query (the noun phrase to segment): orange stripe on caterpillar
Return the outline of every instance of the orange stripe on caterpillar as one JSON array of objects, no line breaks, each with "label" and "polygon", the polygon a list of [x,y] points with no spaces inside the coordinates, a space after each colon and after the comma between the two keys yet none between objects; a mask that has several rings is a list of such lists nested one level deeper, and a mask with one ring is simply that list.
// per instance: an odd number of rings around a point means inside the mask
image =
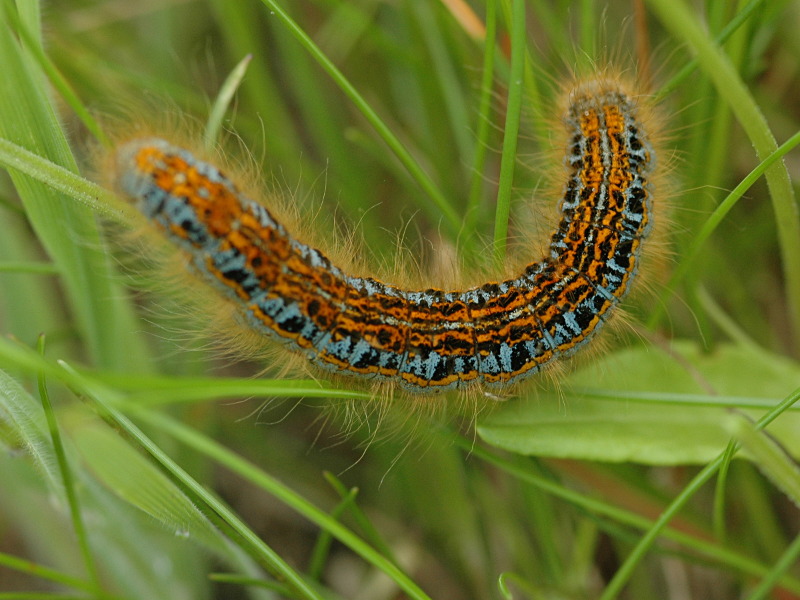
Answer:
[{"label": "orange stripe on caterpillar", "polygon": [[637,112],[634,100],[614,82],[604,79],[585,82],[572,92],[565,122],[569,132],[566,159],[568,175],[560,205],[560,221],[550,240],[548,257],[528,265],[518,277],[465,290],[406,290],[374,279],[349,276],[334,265],[321,252],[295,239],[262,205],[244,196],[218,168],[161,139],[140,139],[125,144],[117,152],[117,187],[180,248],[187,252],[198,275],[239,306],[249,326],[299,352],[319,366],[338,373],[395,382],[413,393],[436,392],[478,384],[497,388],[523,380],[560,357],[572,354],[594,335],[627,292],[638,267],[641,246],[651,229],[651,177],[654,166],[653,152]]}]

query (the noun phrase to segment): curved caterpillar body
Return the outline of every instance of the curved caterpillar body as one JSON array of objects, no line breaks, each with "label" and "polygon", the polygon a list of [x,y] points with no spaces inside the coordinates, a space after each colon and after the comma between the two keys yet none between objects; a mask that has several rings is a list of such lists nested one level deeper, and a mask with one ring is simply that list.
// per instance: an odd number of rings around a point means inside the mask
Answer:
[{"label": "curved caterpillar body", "polygon": [[528,265],[518,277],[456,292],[433,289],[409,291],[373,279],[348,276],[318,251],[297,240],[260,204],[243,196],[217,168],[194,157],[191,153],[159,139],[140,139],[125,144],[117,151],[117,188],[134,200],[139,210],[189,255],[196,273],[239,306],[249,326],[306,355],[312,362],[331,371],[396,382],[413,393],[441,391],[476,384],[498,387],[518,382],[584,345],[606,320],[627,291],[638,266],[641,245],[650,230],[652,151],[632,98],[613,81],[599,80],[585,82],[572,92],[565,121],[568,128],[567,168],[569,172],[560,206],[560,222],[549,243],[549,256]]}]

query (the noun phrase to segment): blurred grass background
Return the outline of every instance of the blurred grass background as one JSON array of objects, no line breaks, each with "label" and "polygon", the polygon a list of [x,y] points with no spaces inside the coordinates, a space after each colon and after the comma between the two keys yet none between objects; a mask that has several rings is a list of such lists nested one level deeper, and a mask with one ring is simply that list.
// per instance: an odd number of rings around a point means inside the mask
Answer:
[{"label": "blurred grass background", "polygon": [[[124,115],[133,102],[180,112],[204,122],[227,76],[248,53],[252,58],[224,123],[263,164],[265,179],[285,191],[325,228],[357,228],[375,263],[392,263],[398,239],[423,265],[437,260],[435,248],[455,247],[468,265],[486,268],[498,194],[511,204],[511,228],[551,214],[553,200],[534,193],[552,167],[544,124],[564,75],[611,58],[631,74],[649,56],[656,94],[673,80],[660,105],[669,118],[667,148],[676,195],[669,199],[673,258],[654,278],[657,295],[714,209],[759,162],[730,102],[733,86],[720,90],[702,68],[674,81],[692,57],[684,44],[692,28],[680,19],[682,4],[515,1],[481,2],[295,0],[271,5],[254,1],[37,2],[3,1],[1,137],[61,166],[61,192],[42,183],[44,168],[13,148],[0,147],[4,166],[17,157],[32,169],[30,177],[16,167],[0,180],[0,316],[5,337],[0,345],[0,597],[161,598],[503,598],[588,598],[799,598],[796,420],[785,412],[778,442],[752,432],[748,420],[720,424],[721,432],[745,441],[752,461],[723,462],[720,476],[693,495],[692,482],[709,458],[699,436],[673,439],[673,456],[649,461],[643,439],[726,416],[726,406],[759,407],[753,400],[781,401],[800,382],[786,259],[797,249],[790,233],[778,235],[774,192],[760,179],[725,218],[687,270],[677,297],[628,303],[644,328],[569,379],[582,389],[611,390],[622,402],[604,404],[616,415],[645,378],[657,393],[627,429],[584,412],[595,406],[567,383],[532,385],[527,403],[513,399],[493,422],[456,426],[446,419],[416,419],[413,436],[394,435],[373,443],[375,419],[350,432],[345,420],[320,409],[357,394],[307,382],[235,379],[256,374],[263,364],[232,365],[184,339],[163,299],[128,291],[93,211],[81,204],[68,173],[85,173],[92,132],[76,114]],[[799,130],[798,1],[694,3],[689,16],[708,25],[710,40],[739,14],[747,15],[722,49],[780,145]],[[704,406],[689,406],[683,380],[659,370],[671,338],[684,376],[698,380]],[[320,67],[279,13],[284,10],[353,88],[343,91],[330,68]],[[514,79],[510,21],[525,10],[523,79]],[[642,545],[657,516],[678,501],[686,504],[650,552]],[[512,181],[503,179],[503,131],[522,121]],[[78,109],[52,88],[49,60],[76,94]],[[527,426],[526,418],[554,418],[553,436]],[[527,428],[499,438],[504,413]],[[523,115],[505,114],[516,85],[522,95]],[[629,371],[620,391],[603,379],[607,371]],[[629,442],[633,459],[602,463]],[[394,136],[406,157],[399,158],[375,126]],[[39,332],[48,334],[44,359],[34,351]],[[493,73],[485,82],[487,23]],[[787,172],[797,180],[797,152],[786,157]],[[55,360],[93,368],[87,373],[63,369]],[[672,429],[665,406],[687,419]],[[579,423],[570,437],[557,428],[562,422]],[[357,107],[355,89],[377,120]],[[704,413],[715,396],[723,395],[716,412]],[[792,195],[777,200],[795,207]]]}]

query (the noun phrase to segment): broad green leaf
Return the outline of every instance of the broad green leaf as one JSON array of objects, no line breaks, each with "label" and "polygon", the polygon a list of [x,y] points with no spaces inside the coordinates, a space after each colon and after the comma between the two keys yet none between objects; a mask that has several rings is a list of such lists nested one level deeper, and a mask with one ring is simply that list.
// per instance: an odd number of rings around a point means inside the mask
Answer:
[{"label": "broad green leaf", "polygon": [[779,488],[783,490],[796,506],[800,506],[800,469],[796,463],[792,461],[778,443],[763,431],[758,431],[751,422],[740,415],[732,415],[727,422],[727,430],[738,439],[749,453],[761,471]]},{"label": "broad green leaf", "polygon": [[51,490],[62,491],[61,481],[56,468],[56,461],[41,404],[13,378],[0,369],[0,443],[10,446],[22,446],[31,457],[36,465],[45,476]]},{"label": "broad green leaf", "polygon": [[174,483],[112,430],[100,422],[82,423],[73,433],[73,440],[85,462],[98,480],[120,497],[149,515],[180,536],[196,539],[210,548],[221,550],[221,537],[208,520]]},{"label": "broad green leaf", "polygon": [[[610,355],[574,372],[553,391],[533,392],[525,399],[513,400],[485,420],[478,428],[480,436],[490,444],[519,454],[606,461],[626,461],[650,464],[701,464],[713,459],[724,449],[730,438],[725,422],[731,408],[749,409],[746,414],[756,417],[782,400],[800,383],[800,366],[793,362],[750,347],[726,345],[706,355],[692,343],[676,343],[670,353],[651,347],[632,348]],[[779,440],[794,457],[800,456],[800,414],[793,410],[771,424],[768,431]]]}]

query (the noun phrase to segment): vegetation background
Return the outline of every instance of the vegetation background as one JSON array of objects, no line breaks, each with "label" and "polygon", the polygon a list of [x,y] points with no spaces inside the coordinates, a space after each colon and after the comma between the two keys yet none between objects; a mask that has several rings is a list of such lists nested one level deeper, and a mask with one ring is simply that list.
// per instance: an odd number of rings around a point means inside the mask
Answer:
[{"label": "vegetation background", "polygon": [[[800,377],[800,231],[796,202],[800,111],[800,4],[795,0],[613,2],[406,0],[80,1],[2,0],[0,35],[0,162],[8,171],[0,180],[0,520],[0,598],[740,598],[800,598],[798,390]],[[115,242],[120,202],[93,181],[89,148],[105,144],[106,128],[131,118],[131,106],[191,116],[174,120],[177,128],[199,123],[243,165],[256,158],[265,181],[323,229],[364,238],[373,265],[392,264],[398,247],[424,270],[447,249],[473,270],[491,269],[492,239],[505,240],[505,213],[510,210],[512,243],[528,226],[545,230],[556,200],[547,190],[553,167],[551,133],[559,80],[609,64],[650,86],[667,123],[662,153],[673,192],[657,199],[663,224],[669,222],[668,260],[654,261],[648,293],[628,301],[632,324],[597,351],[526,389],[473,419],[378,409],[368,394],[343,383],[279,377],[284,358],[235,362],[192,338],[196,323],[134,268]]]}]

